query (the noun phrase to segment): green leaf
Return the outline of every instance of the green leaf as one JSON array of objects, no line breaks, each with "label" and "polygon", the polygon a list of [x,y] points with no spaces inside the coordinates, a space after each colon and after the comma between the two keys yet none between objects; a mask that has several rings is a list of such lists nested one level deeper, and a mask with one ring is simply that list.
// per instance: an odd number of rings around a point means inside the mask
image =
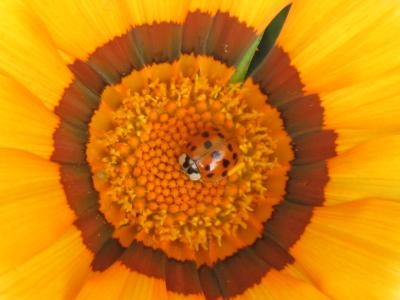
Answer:
[{"label": "green leaf", "polygon": [[291,3],[279,12],[267,27],[265,31],[260,35],[256,39],[246,52],[240,61],[235,72],[230,79],[230,83],[239,83],[244,81],[256,68],[262,61],[272,48],[283,26],[290,9]]},{"label": "green leaf", "polygon": [[244,81],[246,77],[250,64],[252,60],[263,35],[261,33],[256,39],[247,51],[240,61],[235,72],[230,79],[230,83],[239,83]]}]

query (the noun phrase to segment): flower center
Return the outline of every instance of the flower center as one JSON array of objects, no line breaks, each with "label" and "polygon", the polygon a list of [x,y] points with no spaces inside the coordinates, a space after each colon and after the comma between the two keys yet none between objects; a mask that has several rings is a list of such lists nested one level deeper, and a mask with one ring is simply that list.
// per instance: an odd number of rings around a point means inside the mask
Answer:
[{"label": "flower center", "polygon": [[[95,150],[100,154],[92,167],[96,182],[102,181],[101,197],[105,197],[117,206],[121,215],[118,226],[131,226],[133,234],[138,238],[154,245],[161,242],[180,242],[195,250],[202,248],[207,249],[210,242],[214,239],[218,245],[224,236],[234,236],[240,227],[246,228],[250,212],[255,209],[257,200],[267,189],[265,182],[267,171],[275,166],[274,143],[268,134],[268,129],[261,125],[262,114],[249,108],[244,99],[244,89],[239,84],[225,85],[209,82],[207,78],[199,75],[185,77],[181,73],[167,83],[156,79],[149,80],[141,90],[133,92],[128,86],[121,84],[115,87],[115,91],[121,100],[118,104],[109,105],[107,114],[113,125],[98,135],[95,145],[89,144],[89,154],[92,147],[102,148]],[[182,169],[178,159],[187,150],[187,146],[196,134],[203,132],[209,128],[219,128],[229,132],[237,141],[237,164],[227,167],[220,180],[210,180],[203,178],[194,182]],[[105,103],[112,103],[115,96],[105,93],[102,99]],[[222,139],[220,145],[225,146]]]}]

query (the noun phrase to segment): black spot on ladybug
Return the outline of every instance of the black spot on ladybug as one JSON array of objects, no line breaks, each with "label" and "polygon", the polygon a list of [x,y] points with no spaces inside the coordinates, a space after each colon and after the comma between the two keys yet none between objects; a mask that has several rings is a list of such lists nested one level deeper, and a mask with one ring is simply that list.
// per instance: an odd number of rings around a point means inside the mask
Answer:
[{"label": "black spot on ladybug", "polygon": [[205,131],[202,133],[202,137],[206,137],[205,138],[209,137],[209,132],[207,131]]},{"label": "black spot on ladybug", "polygon": [[218,151],[213,151],[211,155],[212,155],[212,158],[216,160],[220,158],[221,157],[221,153]]},{"label": "black spot on ladybug", "polygon": [[229,151],[233,151],[233,147],[232,144],[228,144],[228,147]]},{"label": "black spot on ladybug", "polygon": [[188,155],[187,157],[186,155],[185,160],[183,164],[183,167],[186,168],[190,167],[189,166],[189,163],[190,159]]},{"label": "black spot on ladybug", "polygon": [[236,160],[237,160],[237,153],[233,153],[233,159]]},{"label": "black spot on ladybug", "polygon": [[204,141],[204,146],[207,150],[208,149],[212,147],[212,142],[208,140],[205,142]]},{"label": "black spot on ladybug", "polygon": [[221,174],[224,178],[227,174],[227,171],[225,171]]},{"label": "black spot on ladybug", "polygon": [[211,167],[209,164],[205,166],[205,170],[208,171],[210,171]]},{"label": "black spot on ladybug", "polygon": [[192,145],[191,144],[189,141],[186,145],[187,149],[188,148]]},{"label": "black spot on ladybug", "polygon": [[196,146],[193,145],[190,150],[193,151],[196,149]]},{"label": "black spot on ladybug", "polygon": [[198,173],[198,171],[197,170],[192,168],[191,166],[187,171],[188,174],[190,175],[194,173]]},{"label": "black spot on ladybug", "polygon": [[225,159],[224,158],[222,162],[225,169],[226,168],[229,166],[230,162],[229,160]]},{"label": "black spot on ladybug", "polygon": [[206,175],[208,176],[206,177],[211,178],[214,174],[213,173],[210,173]]},{"label": "black spot on ladybug", "polygon": [[221,133],[220,132],[217,134],[220,138],[224,139],[225,136]]}]

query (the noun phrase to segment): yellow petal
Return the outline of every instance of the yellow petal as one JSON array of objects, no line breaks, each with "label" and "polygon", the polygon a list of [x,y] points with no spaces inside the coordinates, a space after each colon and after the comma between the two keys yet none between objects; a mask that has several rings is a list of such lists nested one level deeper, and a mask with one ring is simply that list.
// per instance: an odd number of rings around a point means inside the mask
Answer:
[{"label": "yellow petal", "polygon": [[400,135],[396,135],[378,139],[360,145],[328,161],[329,176],[330,180],[325,189],[326,204],[333,204],[355,200],[367,197],[379,197],[400,201],[400,158],[399,154],[400,144]]},{"label": "yellow petal", "polygon": [[400,73],[392,75],[370,80],[321,95],[321,100],[325,110],[325,127],[334,129],[338,136],[336,143],[337,145],[337,152],[341,153],[349,149],[362,142],[377,138],[377,137],[400,132],[400,104],[398,97],[400,90]]},{"label": "yellow petal", "polygon": [[375,129],[370,130],[366,129],[334,129],[337,136],[335,143],[336,143],[336,153],[340,155],[341,154],[361,144],[387,136],[392,136],[400,133],[398,129],[381,129],[379,126]]},{"label": "yellow petal", "polygon": [[397,73],[400,62],[399,50],[400,42],[398,35],[400,28],[399,15],[400,3],[396,1],[362,0],[349,1],[345,0],[333,1],[326,0],[320,1],[302,0],[294,2],[282,32],[277,43],[284,51],[288,52],[292,63],[300,73],[303,82],[308,93],[319,92],[326,92],[352,85],[374,78],[381,78],[391,73]]},{"label": "yellow petal", "polygon": [[70,56],[74,58],[86,59],[89,53],[91,53],[98,47],[127,31],[129,26],[129,18],[127,14],[127,10],[122,1],[107,1],[73,0],[69,1],[65,0],[54,1],[50,0],[30,0],[26,3],[38,16],[41,19],[48,30],[57,47]]},{"label": "yellow petal", "polygon": [[90,262],[93,257],[83,244],[81,240],[80,233],[75,227],[72,227],[52,245],[45,250],[33,256],[30,260],[14,269],[0,276],[0,293],[3,299],[73,299],[78,292],[86,277],[90,268]]},{"label": "yellow petal", "polygon": [[166,299],[177,300],[203,300],[205,299],[203,295],[195,294],[191,294],[187,295],[174,293],[172,292],[168,292],[168,298]]},{"label": "yellow petal", "polygon": [[45,158],[49,158],[53,151],[53,133],[58,124],[58,118],[49,110],[41,102],[22,86],[15,81],[8,77],[0,74],[0,143],[0,147],[7,148],[11,148],[28,151]]},{"label": "yellow petal", "polygon": [[190,1],[186,0],[167,0],[163,1],[155,0],[140,1],[136,0],[126,0],[127,10],[130,16],[130,24],[133,26],[137,26],[145,24],[149,24],[165,22],[177,23],[182,24],[186,17],[188,10]]},{"label": "yellow petal", "polygon": [[0,72],[15,79],[41,100],[50,109],[54,108],[58,102],[64,90],[71,80],[72,75],[61,60],[51,41],[51,39],[46,30],[41,23],[28,9],[24,7],[18,2],[10,0],[5,0],[0,2],[0,18],[2,22],[0,29]]},{"label": "yellow petal", "polygon": [[261,282],[250,288],[241,295],[232,299],[237,300],[257,300],[261,299],[266,300],[289,300],[296,299],[319,300],[327,300],[328,298],[309,282],[294,277],[290,275],[285,271],[272,270],[265,275]]},{"label": "yellow petal", "polygon": [[[400,41],[397,37],[400,30],[399,14],[400,6],[398,1],[357,0],[353,1],[324,1],[301,0],[294,2],[276,45],[287,53],[291,63],[299,73],[306,94],[319,94],[324,112],[324,129],[334,129],[337,134],[337,152],[341,153],[367,140],[399,131],[399,122],[400,104],[398,100],[400,85],[400,55]],[[285,78],[287,84],[292,78]]]},{"label": "yellow petal", "polygon": [[77,298],[78,300],[89,299],[167,299],[165,283],[163,280],[153,278],[130,270],[118,261],[105,271],[100,273],[92,273],[84,285]]},{"label": "yellow petal", "polygon": [[249,27],[253,28],[258,34],[264,31],[267,26],[271,21],[279,12],[281,9],[291,2],[286,0],[271,1],[257,0],[253,1],[241,0],[219,0],[215,1],[199,0],[195,0],[190,3],[190,12],[199,11],[214,15],[218,12],[227,13],[232,17],[237,18],[239,22],[243,22]]},{"label": "yellow petal", "polygon": [[295,258],[297,263],[306,273],[319,289],[334,299],[400,299],[400,203],[381,199],[366,199],[338,205],[314,209],[313,217],[304,234],[290,252]]},{"label": "yellow petal", "polygon": [[400,121],[398,117],[400,112],[400,105],[398,100],[398,96],[400,91],[400,73],[390,75],[375,79],[361,82],[329,93],[322,93],[321,97],[322,103],[325,109],[325,123],[327,127],[334,128],[380,130],[384,131],[391,130],[400,130]]},{"label": "yellow petal", "polygon": [[137,273],[137,272],[130,271],[129,275],[126,282],[125,287],[120,296],[122,300],[123,299],[170,299],[166,290],[165,281],[163,280]]},{"label": "yellow petal", "polygon": [[53,243],[72,224],[74,216],[67,204],[64,193],[59,181],[58,165],[21,151],[0,149],[0,235],[4,246],[0,248],[0,272],[12,268],[25,261],[38,252]]},{"label": "yellow petal", "polygon": [[130,272],[125,266],[118,262],[113,265],[103,272],[93,272],[84,283],[82,288],[79,293],[77,297],[78,300],[87,299],[118,299],[123,289]]}]

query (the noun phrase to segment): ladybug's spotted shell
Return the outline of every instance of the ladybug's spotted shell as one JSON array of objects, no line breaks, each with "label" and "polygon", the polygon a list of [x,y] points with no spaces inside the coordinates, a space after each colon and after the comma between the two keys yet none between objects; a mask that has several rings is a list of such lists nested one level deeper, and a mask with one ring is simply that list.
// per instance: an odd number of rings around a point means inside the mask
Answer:
[{"label": "ladybug's spotted shell", "polygon": [[201,176],[205,180],[217,180],[227,176],[229,170],[237,163],[238,157],[238,146],[234,135],[216,128],[212,128],[203,131],[197,134],[190,139],[186,146],[186,153],[196,164]]}]

